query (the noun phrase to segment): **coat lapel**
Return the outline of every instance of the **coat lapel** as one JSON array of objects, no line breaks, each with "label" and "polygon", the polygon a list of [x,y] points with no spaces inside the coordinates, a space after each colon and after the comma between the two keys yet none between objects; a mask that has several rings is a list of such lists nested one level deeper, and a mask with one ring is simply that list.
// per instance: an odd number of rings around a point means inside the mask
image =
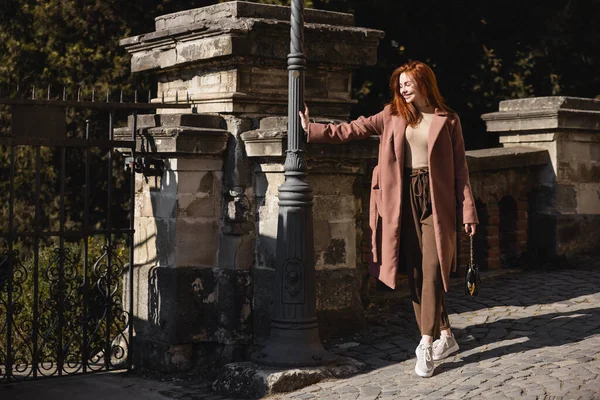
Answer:
[{"label": "coat lapel", "polygon": [[438,109],[435,110],[435,115],[432,121],[429,129],[428,138],[428,153],[430,154],[433,147],[440,134],[443,127],[447,120],[447,114]]},{"label": "coat lapel", "polygon": [[406,121],[401,117],[397,116],[393,116],[394,121],[393,134],[394,146],[394,150],[396,158],[401,164],[403,167],[404,157],[404,145],[406,125]]}]

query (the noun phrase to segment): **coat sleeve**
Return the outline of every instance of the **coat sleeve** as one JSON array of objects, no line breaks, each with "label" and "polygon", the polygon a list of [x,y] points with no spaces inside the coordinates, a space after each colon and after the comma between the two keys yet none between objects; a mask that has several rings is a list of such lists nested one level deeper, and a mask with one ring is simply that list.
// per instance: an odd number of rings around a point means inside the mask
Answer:
[{"label": "coat sleeve", "polygon": [[457,211],[459,218],[459,222],[462,218],[462,224],[472,223],[477,224],[479,223],[475,204],[471,188],[465,150],[461,124],[458,116],[455,116],[455,123],[452,131],[453,153],[455,176],[455,191],[457,199]]},{"label": "coat sleeve", "polygon": [[381,135],[384,129],[384,115],[385,109],[377,114],[369,117],[361,117],[348,123],[332,124],[310,123],[308,127],[307,140],[310,143],[328,143],[332,144],[341,143],[353,140],[364,139],[372,135]]}]

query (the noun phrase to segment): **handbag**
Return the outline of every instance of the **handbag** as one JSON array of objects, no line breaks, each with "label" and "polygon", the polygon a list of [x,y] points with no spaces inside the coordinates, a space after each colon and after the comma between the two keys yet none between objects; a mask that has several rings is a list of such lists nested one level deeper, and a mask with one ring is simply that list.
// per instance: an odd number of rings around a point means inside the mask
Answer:
[{"label": "handbag", "polygon": [[469,263],[465,277],[465,283],[464,287],[466,296],[473,297],[478,296],[481,282],[479,268],[474,262],[473,236],[470,236],[470,258]]}]

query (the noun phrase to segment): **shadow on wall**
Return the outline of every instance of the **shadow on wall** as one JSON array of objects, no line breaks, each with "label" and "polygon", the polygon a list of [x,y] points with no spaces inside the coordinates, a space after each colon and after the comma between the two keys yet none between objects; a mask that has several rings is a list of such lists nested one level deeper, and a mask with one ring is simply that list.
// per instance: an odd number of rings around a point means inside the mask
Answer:
[{"label": "shadow on wall", "polygon": [[[478,255],[485,255],[477,258],[476,262],[481,269],[484,270],[488,268],[488,258],[487,256],[489,252],[488,233],[488,217],[487,205],[477,199],[476,202],[476,208],[480,222],[482,222],[477,228],[477,234],[473,237],[474,252]],[[464,250],[468,251],[468,247]]]},{"label": "shadow on wall", "polygon": [[[134,308],[136,316],[135,320],[136,330],[145,332],[154,328],[161,329],[161,323],[159,315],[160,298],[157,281],[157,267],[166,265],[173,250],[169,247],[175,244],[170,240],[173,232],[169,232],[170,227],[168,215],[161,215],[152,218],[154,223],[153,232],[147,235],[135,243],[135,250],[142,252],[146,249],[146,254],[151,255],[155,250],[155,255],[146,258],[141,265],[134,261],[134,265],[137,270],[134,276],[137,282],[135,286],[136,290],[144,288],[143,280],[147,280],[147,305],[141,307],[140,303],[144,298],[134,291],[134,295],[137,300]],[[176,193],[176,181],[175,174],[167,164],[165,168],[165,173],[162,177],[144,176],[145,183],[149,188],[150,203],[154,213],[164,210],[166,206],[164,196],[158,194],[171,193]],[[139,227],[135,227],[140,230],[140,236],[148,232]],[[146,319],[139,313],[147,309]],[[173,196],[172,203],[173,209],[176,204],[176,198]],[[149,180],[154,180],[154,184],[149,184]],[[142,271],[149,266],[146,273]],[[146,325],[142,330],[140,324]],[[139,219],[150,219],[136,216]],[[147,275],[142,277],[139,273]]]},{"label": "shadow on wall", "polygon": [[517,202],[512,196],[505,196],[498,202],[499,214],[499,229],[498,229],[500,253],[499,257],[501,266],[510,266],[518,264],[519,255],[517,247],[517,227],[518,223]]}]

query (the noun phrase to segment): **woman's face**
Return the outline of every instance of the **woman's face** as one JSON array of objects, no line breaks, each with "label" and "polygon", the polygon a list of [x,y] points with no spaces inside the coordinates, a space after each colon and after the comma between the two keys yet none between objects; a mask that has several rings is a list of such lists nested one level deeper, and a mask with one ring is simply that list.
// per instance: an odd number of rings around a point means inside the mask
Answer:
[{"label": "woman's face", "polygon": [[415,81],[406,73],[402,73],[399,78],[399,87],[400,93],[406,102],[407,103],[413,103],[416,105],[424,105],[427,103],[422,95],[418,89]]}]

